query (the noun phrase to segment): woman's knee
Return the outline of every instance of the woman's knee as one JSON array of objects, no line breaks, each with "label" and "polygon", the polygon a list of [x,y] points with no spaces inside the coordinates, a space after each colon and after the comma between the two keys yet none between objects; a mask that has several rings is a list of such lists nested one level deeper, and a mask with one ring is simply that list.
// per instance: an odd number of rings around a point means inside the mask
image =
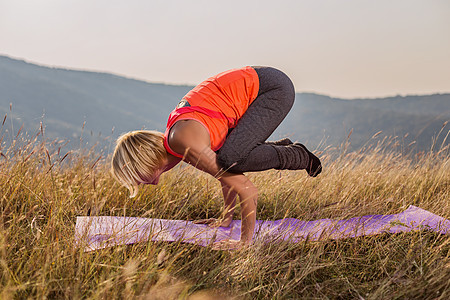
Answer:
[{"label": "woman's knee", "polygon": [[217,153],[217,155],[216,159],[218,164],[222,169],[226,170],[230,168],[235,164],[238,162],[236,160],[229,155],[223,151],[220,151],[223,149],[220,149]]},{"label": "woman's knee", "polygon": [[241,171],[239,165],[239,163],[241,159],[242,158],[237,155],[233,155],[233,153],[230,153],[225,150],[227,149],[222,148],[217,152],[217,156],[216,159],[219,166],[224,170],[228,172],[236,173],[240,173]]}]

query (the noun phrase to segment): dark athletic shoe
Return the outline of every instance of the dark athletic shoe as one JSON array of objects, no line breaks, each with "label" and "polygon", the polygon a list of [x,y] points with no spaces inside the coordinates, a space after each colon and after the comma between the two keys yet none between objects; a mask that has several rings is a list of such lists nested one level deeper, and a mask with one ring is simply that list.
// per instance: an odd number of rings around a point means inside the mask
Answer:
[{"label": "dark athletic shoe", "polygon": [[314,177],[318,176],[322,171],[322,166],[319,158],[309,151],[303,144],[296,142],[292,145],[294,146],[298,146],[303,148],[308,154],[309,158],[309,162],[308,166],[306,170],[309,176]]}]

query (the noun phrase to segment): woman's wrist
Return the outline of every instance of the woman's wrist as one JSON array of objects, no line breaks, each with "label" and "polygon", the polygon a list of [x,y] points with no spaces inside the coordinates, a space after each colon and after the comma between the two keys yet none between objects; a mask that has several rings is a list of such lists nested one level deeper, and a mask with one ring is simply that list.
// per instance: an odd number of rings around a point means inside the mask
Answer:
[{"label": "woman's wrist", "polygon": [[252,238],[249,238],[241,237],[240,242],[242,245],[248,245],[252,244]]},{"label": "woman's wrist", "polygon": [[246,244],[247,244],[247,245],[252,243],[253,237],[252,235],[250,236],[246,234],[241,233],[241,237],[240,239],[241,243]]},{"label": "woman's wrist", "polygon": [[228,218],[224,218],[224,219],[220,221],[220,226],[223,227],[229,227],[230,223],[231,225],[232,220],[232,216]]}]

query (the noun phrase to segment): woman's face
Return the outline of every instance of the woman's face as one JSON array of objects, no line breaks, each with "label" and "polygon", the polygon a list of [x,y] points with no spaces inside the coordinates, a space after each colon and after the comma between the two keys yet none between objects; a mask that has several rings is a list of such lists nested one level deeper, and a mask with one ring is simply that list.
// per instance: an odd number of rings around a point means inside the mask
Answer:
[{"label": "woman's face", "polygon": [[159,181],[161,174],[167,170],[168,162],[167,160],[164,160],[161,165],[154,173],[152,177],[149,181],[144,183],[144,184],[148,184],[157,185]]},{"label": "woman's face", "polygon": [[154,176],[153,174],[152,180],[148,182],[148,184],[157,185],[159,181],[159,179],[161,175],[164,171],[164,168],[160,168],[156,170]]}]

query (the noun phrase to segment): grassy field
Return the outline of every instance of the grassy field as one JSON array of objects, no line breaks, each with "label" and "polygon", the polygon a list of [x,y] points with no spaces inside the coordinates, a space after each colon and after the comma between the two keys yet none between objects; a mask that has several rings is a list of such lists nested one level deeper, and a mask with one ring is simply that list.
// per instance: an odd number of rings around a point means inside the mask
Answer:
[{"label": "grassy field", "polygon": [[[43,143],[39,138],[26,138],[18,135],[9,149],[1,149],[0,167],[0,299],[47,298],[84,298],[97,299],[132,298],[155,299],[424,299],[450,299],[450,237],[426,231],[316,242],[259,244],[240,251],[217,251],[189,244],[154,242],[115,247],[87,253],[74,246],[75,216],[96,215],[135,216],[174,219],[194,219],[220,216],[222,205],[221,193],[216,180],[190,167],[178,167],[163,176],[158,186],[145,186],[134,199],[128,198],[128,191],[118,185],[109,173],[109,158],[92,152],[67,153],[59,142]],[[450,156],[447,148],[413,157],[384,151],[382,146],[359,153],[327,151],[338,155],[333,159],[323,153],[324,171],[317,179],[309,178],[305,171],[271,171],[248,174],[259,189],[258,219],[272,220],[290,217],[308,220],[323,218],[347,218],[369,214],[398,214],[411,204],[450,219]],[[235,218],[240,216],[238,208]]]}]

